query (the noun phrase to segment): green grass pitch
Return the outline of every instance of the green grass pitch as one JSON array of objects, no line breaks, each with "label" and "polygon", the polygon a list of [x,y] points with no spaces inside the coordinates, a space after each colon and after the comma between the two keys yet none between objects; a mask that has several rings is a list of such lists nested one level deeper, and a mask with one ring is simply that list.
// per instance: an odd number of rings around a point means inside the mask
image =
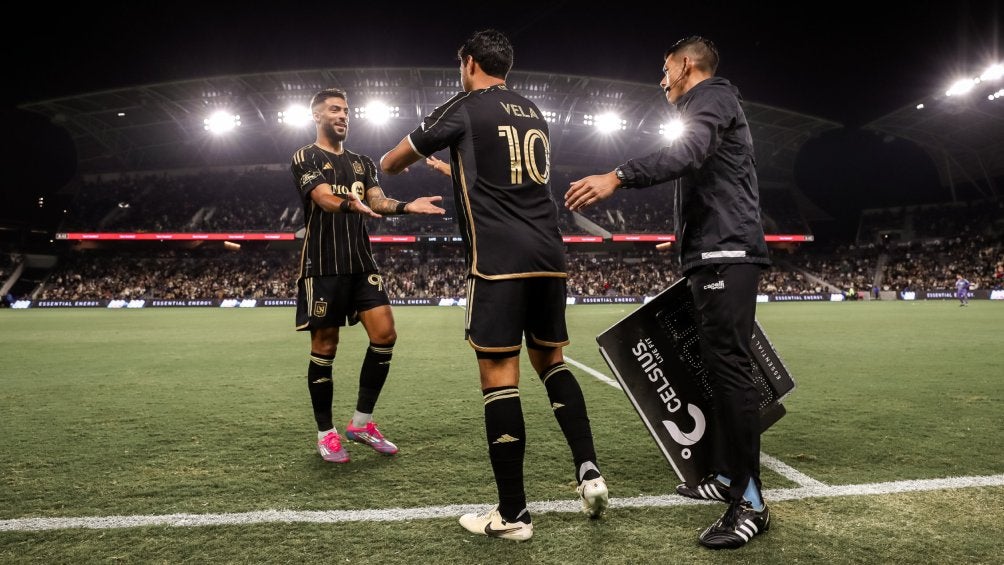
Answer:
[{"label": "green grass pitch", "polygon": [[[448,513],[429,519],[341,522],[274,522],[193,527],[150,526],[106,529],[65,528],[37,531],[16,526],[20,519],[239,513],[261,511],[385,510],[491,503],[496,497],[484,443],[483,416],[474,355],[462,338],[464,313],[460,308],[396,307],[399,337],[391,373],[374,417],[402,452],[388,458],[351,443],[352,463],[339,466],[323,463],[314,450],[315,435],[305,381],[309,336],[293,331],[293,309],[0,310],[0,562],[141,562],[562,563],[1002,563],[999,541],[1004,533],[1004,485],[853,496],[806,497],[773,502],[773,530],[738,551],[714,553],[697,546],[696,535],[723,510],[715,505],[646,506],[639,497],[669,495],[678,481],[622,392],[573,367],[586,396],[599,458],[615,503],[603,519],[592,522],[571,511],[534,514],[535,538],[523,544],[471,536]],[[762,451],[828,486],[1004,474],[1004,340],[1004,303],[977,301],[962,309],[954,301],[759,305],[758,318],[798,385],[785,402],[788,414],[764,434]],[[571,462],[541,385],[525,360],[521,393],[528,427],[526,481],[530,502],[575,501]],[[572,342],[565,355],[610,376],[593,338],[636,307],[587,305],[567,310]],[[363,328],[346,328],[335,363],[335,416],[341,429],[353,411],[360,362],[367,342]],[[799,486],[766,467],[762,476],[767,490]]]}]

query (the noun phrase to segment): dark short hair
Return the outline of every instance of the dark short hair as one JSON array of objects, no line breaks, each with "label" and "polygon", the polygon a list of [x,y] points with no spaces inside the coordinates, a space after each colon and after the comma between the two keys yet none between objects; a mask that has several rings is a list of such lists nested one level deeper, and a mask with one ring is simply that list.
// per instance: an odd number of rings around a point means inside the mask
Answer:
[{"label": "dark short hair", "polygon": [[698,68],[712,74],[716,72],[719,62],[719,53],[714,43],[709,39],[699,36],[691,36],[680,40],[673,44],[665,53],[664,59],[670,55],[679,51],[685,50],[692,55]]},{"label": "dark short hair", "polygon": [[319,92],[312,97],[310,104],[310,108],[312,109],[317,105],[323,103],[326,99],[334,97],[341,98],[347,101],[347,96],[344,90],[332,87],[331,88],[327,88]]},{"label": "dark short hair", "polygon": [[486,74],[493,77],[505,79],[513,63],[513,48],[507,37],[499,31],[492,29],[486,29],[474,33],[458,50],[458,58],[462,64],[470,55]]}]

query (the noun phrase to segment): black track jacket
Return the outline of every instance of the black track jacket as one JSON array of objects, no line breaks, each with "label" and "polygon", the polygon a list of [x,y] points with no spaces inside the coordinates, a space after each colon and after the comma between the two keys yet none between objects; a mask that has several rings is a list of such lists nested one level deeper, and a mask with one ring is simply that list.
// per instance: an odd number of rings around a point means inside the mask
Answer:
[{"label": "black track jacket", "polygon": [[759,194],[751,132],[741,105],[741,97],[737,88],[724,78],[712,77],[697,84],[677,101],[676,107],[684,123],[684,135],[652,154],[628,161],[619,167],[624,174],[623,187],[639,188],[674,180],[674,207],[675,233],[683,273],[702,265],[718,263],[745,263],[770,264],[760,215]]}]

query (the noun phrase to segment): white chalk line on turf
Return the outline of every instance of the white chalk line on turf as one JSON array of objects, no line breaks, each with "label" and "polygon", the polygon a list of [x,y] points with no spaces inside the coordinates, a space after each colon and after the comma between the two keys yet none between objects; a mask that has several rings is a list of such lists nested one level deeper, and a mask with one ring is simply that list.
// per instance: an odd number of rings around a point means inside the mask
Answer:
[{"label": "white chalk line on turf", "polygon": [[[96,529],[113,529],[152,526],[187,527],[276,523],[313,523],[388,522],[448,518],[452,520],[463,513],[488,511],[490,505],[449,505],[430,507],[359,510],[307,511],[273,510],[240,513],[145,515],[94,517],[30,518],[0,520],[0,531],[38,531],[73,528]],[[825,497],[865,496],[967,488],[1004,486],[1004,474],[984,476],[944,478],[833,486],[809,486],[787,489],[766,489],[763,496],[770,502]],[[610,499],[610,508],[668,507],[716,503],[712,501],[698,501],[674,495],[660,495]],[[531,502],[530,511],[536,513],[580,513],[579,500]]]},{"label": "white chalk line on turf", "polygon": [[781,461],[761,451],[760,456],[762,465],[774,471],[785,478],[794,482],[801,487],[824,487],[828,485],[810,477]]},{"label": "white chalk line on turf", "polygon": [[[816,487],[825,486],[825,484],[804,474],[796,469],[773,457],[761,452],[761,463],[785,478],[803,487]],[[566,356],[565,361],[586,372],[601,381],[620,390],[623,390],[619,383],[615,380],[596,370],[571,358]]]},{"label": "white chalk line on turf", "polygon": [[622,390],[621,385],[615,380],[594,369],[565,355],[564,360],[569,363],[582,370],[604,383],[609,385],[619,390]]}]

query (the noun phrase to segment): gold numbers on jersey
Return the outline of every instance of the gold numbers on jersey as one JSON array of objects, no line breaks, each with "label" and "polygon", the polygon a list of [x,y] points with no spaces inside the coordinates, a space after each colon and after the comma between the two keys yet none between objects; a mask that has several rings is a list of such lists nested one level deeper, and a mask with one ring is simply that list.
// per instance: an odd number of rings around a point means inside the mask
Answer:
[{"label": "gold numbers on jersey", "polygon": [[[534,183],[541,184],[546,184],[549,177],[550,162],[549,155],[549,141],[547,135],[539,129],[531,129],[521,138],[517,129],[513,126],[498,126],[499,136],[506,138],[509,151],[511,183],[515,185],[522,184],[524,169]],[[544,152],[544,170],[540,171],[537,164],[536,155],[539,140],[540,147]]]}]

